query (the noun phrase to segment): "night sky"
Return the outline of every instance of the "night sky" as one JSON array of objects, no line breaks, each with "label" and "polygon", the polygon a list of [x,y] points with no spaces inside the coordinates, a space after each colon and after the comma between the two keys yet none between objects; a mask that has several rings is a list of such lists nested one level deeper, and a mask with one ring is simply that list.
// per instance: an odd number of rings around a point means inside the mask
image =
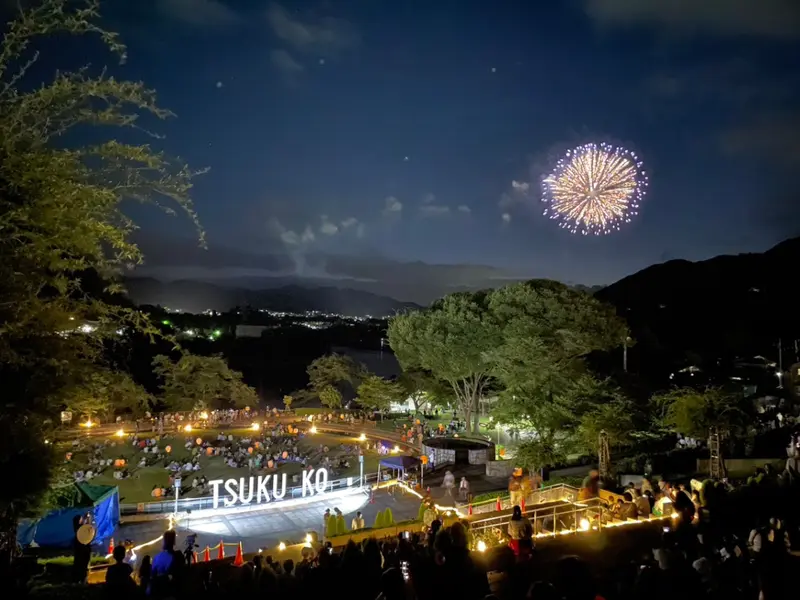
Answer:
[{"label": "night sky", "polygon": [[[137,210],[149,259],[143,272],[172,277],[236,278],[287,275],[345,281],[351,278],[398,295],[409,286],[426,287],[415,296],[512,277],[544,277],[588,285],[607,284],[649,265],[674,258],[705,259],[718,254],[761,251],[800,231],[800,205],[794,175],[800,167],[800,4],[795,0],[722,0],[406,1],[360,0],[263,2],[256,0],[108,0],[103,14],[129,45],[127,63],[112,72],[157,88],[161,104],[177,113],[177,119],[160,125],[166,150],[211,171],[198,180],[194,198],[211,247],[204,253],[194,252],[189,224]],[[650,175],[650,188],[637,217],[621,231],[600,238],[571,235],[541,215],[540,181],[566,149],[591,141],[607,141],[637,151]],[[94,65],[107,59],[86,53]]]}]

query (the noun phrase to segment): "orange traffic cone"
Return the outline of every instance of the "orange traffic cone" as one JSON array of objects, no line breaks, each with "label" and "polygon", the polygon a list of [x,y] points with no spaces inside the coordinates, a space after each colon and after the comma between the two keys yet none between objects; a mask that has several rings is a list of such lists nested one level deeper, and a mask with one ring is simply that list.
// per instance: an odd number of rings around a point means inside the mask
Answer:
[{"label": "orange traffic cone", "polygon": [[239,543],[233,564],[235,565],[233,566],[241,566],[244,564],[243,555],[242,543],[240,541]]},{"label": "orange traffic cone", "polygon": [[207,545],[203,553],[203,561],[206,562],[210,562],[210,549]]},{"label": "orange traffic cone", "polygon": [[496,504],[496,511],[501,511],[502,509],[502,505],[500,497],[497,497]]},{"label": "orange traffic cone", "polygon": [[114,542],[114,538],[112,537],[110,540],[108,550],[108,554],[113,554],[113,553],[115,546]]},{"label": "orange traffic cone", "polygon": [[525,500],[523,496],[520,500],[520,505],[521,511],[524,515],[524,513],[526,509]]},{"label": "orange traffic cone", "polygon": [[222,540],[221,540],[218,547],[218,551],[217,560],[221,560],[225,558],[224,548],[224,544]]}]

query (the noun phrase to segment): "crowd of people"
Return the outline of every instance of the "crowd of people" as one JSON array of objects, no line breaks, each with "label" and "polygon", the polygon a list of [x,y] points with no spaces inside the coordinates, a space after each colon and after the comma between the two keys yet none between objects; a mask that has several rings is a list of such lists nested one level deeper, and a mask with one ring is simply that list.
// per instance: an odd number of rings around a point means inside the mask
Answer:
[{"label": "crowd of people", "polygon": [[513,543],[492,555],[470,552],[469,524],[458,521],[446,528],[437,518],[422,532],[410,532],[379,540],[372,538],[335,550],[328,544],[316,542],[303,550],[301,560],[282,559],[269,555],[257,555],[239,570],[226,565],[187,565],[183,554],[175,549],[175,532],[165,534],[163,550],[151,559],[147,556],[136,574],[124,562],[124,547],[114,552],[117,564],[107,570],[107,595],[117,600],[143,595],[155,598],[214,598],[234,594],[278,600],[339,595],[358,600],[422,600],[452,597],[461,600],[476,600],[492,597],[520,600],[672,599],[717,598],[728,600],[765,600],[797,598],[796,584],[792,582],[790,543],[779,519],[773,519],[744,538],[733,531],[722,531],[706,522],[682,518],[660,535],[660,540],[631,559],[599,569],[574,555],[553,560],[549,548],[539,552],[532,541],[533,530],[517,506],[507,526]]},{"label": "crowd of people", "polygon": [[[204,472],[214,462],[232,469],[246,469],[251,473],[275,471],[287,463],[297,464],[304,468],[326,468],[332,476],[351,467],[354,457],[368,448],[360,448],[358,444],[315,445],[299,443],[307,435],[299,422],[291,423],[276,421],[268,426],[259,424],[257,429],[248,428],[247,434],[235,434],[217,431],[211,435],[205,428],[202,433],[192,433],[192,422],[171,415],[175,418],[161,417],[153,422],[154,433],[138,427],[138,431],[100,440],[96,438],[74,439],[64,460],[76,482],[89,482],[100,475],[112,473],[115,480],[138,478],[142,469],[149,468],[163,469],[164,475],[163,483],[153,485],[150,494],[152,498],[170,497],[174,494],[176,481],[181,480],[181,497],[209,494],[208,478]],[[207,428],[213,414],[203,414],[205,418],[201,423]],[[227,410],[224,415],[216,417],[216,424],[227,418]],[[175,432],[168,433],[175,422],[179,425]]]}]

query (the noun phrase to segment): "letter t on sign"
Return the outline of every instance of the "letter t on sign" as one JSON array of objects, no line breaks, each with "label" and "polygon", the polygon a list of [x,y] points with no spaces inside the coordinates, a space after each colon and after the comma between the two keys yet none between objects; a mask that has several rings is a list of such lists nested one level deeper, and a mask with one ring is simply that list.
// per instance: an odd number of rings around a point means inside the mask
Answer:
[{"label": "letter t on sign", "polygon": [[219,502],[219,487],[223,484],[223,480],[219,479],[220,480],[215,480],[209,481],[209,485],[213,488],[213,507],[214,509],[218,508]]},{"label": "letter t on sign", "polygon": [[314,471],[312,470],[305,470],[302,474],[302,497],[306,497],[308,491],[308,495],[313,496],[314,494],[314,489],[311,477]]}]

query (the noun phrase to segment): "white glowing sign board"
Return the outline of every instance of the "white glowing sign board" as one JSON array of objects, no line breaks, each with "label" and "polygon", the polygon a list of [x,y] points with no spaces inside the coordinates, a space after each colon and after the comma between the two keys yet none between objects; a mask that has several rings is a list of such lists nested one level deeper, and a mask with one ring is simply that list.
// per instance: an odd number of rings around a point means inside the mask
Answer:
[{"label": "white glowing sign board", "polygon": [[[213,507],[218,509],[220,502],[220,488],[223,488],[226,495],[223,499],[224,508],[239,505],[259,504],[282,500],[286,494],[287,484],[287,474],[278,475],[272,474],[224,480],[220,479],[210,481],[209,484],[213,491]],[[328,483],[328,469],[321,468],[302,471],[302,497],[325,494]]]}]

